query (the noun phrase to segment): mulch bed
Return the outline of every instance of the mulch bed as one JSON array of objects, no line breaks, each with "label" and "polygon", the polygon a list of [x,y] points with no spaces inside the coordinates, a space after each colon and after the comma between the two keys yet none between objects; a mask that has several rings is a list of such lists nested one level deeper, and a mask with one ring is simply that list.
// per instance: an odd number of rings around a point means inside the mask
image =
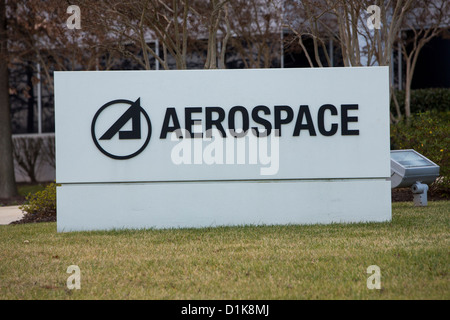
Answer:
[{"label": "mulch bed", "polygon": [[56,216],[46,216],[35,214],[25,214],[23,218],[20,220],[11,222],[10,225],[21,224],[31,223],[48,222],[56,222]]},{"label": "mulch bed", "polygon": [[[413,194],[410,188],[399,188],[397,189],[392,189],[392,202],[408,202],[413,201]],[[442,195],[436,192],[433,192],[433,190],[429,190],[427,194],[427,197],[428,201],[450,200],[450,198]]]},{"label": "mulch bed", "polygon": [[[56,216],[53,216],[25,214],[25,216],[21,220],[13,222],[9,224],[13,224],[36,223],[41,222],[56,222]],[[413,202],[413,195],[410,188],[402,188],[398,189],[392,189],[392,202]],[[22,205],[26,201],[25,197],[18,196],[13,198],[7,199],[0,199],[0,206],[18,205]],[[449,197],[445,197],[432,191],[428,191],[428,201],[449,200]]]}]

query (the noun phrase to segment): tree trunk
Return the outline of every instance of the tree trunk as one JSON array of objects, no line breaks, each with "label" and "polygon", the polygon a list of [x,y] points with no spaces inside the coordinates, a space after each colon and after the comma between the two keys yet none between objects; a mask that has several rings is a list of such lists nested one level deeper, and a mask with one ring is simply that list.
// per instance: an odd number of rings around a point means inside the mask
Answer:
[{"label": "tree trunk", "polygon": [[406,119],[409,119],[411,116],[411,86],[410,81],[407,81],[407,83],[405,87],[405,115]]},{"label": "tree trunk", "polygon": [[411,115],[411,102],[410,104],[411,90],[412,76],[413,76],[411,68],[411,60],[409,57],[406,61],[406,71],[405,92],[405,106],[404,104],[405,112],[405,116],[408,122]]},{"label": "tree trunk", "polygon": [[28,107],[27,124],[27,132],[30,133],[34,133],[34,95],[33,74],[33,70],[31,64],[31,62],[28,62],[27,69],[26,68],[27,78],[27,85],[29,88],[27,102]]},{"label": "tree trunk", "polygon": [[9,81],[7,51],[7,40],[6,17],[6,0],[0,0],[0,198],[7,198],[17,195],[17,190],[14,173],[14,166],[12,152],[11,121],[9,95]]}]

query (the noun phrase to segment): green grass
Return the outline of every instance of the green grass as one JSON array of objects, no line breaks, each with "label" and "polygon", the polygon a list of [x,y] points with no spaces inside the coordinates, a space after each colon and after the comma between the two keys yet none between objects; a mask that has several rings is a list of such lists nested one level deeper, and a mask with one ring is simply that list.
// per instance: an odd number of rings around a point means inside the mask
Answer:
[{"label": "green grass", "polygon": [[[450,299],[449,272],[449,248],[450,201],[430,202],[428,207],[416,208],[410,203],[393,203],[393,222],[383,223],[317,225],[219,227],[202,229],[139,230],[57,233],[55,223],[0,226],[0,299],[446,299]],[[66,283],[69,276],[66,272],[68,265],[78,265],[81,270],[81,290],[67,290]],[[369,265],[378,265],[381,270],[381,290],[369,290],[366,285],[368,276],[366,270]]]}]

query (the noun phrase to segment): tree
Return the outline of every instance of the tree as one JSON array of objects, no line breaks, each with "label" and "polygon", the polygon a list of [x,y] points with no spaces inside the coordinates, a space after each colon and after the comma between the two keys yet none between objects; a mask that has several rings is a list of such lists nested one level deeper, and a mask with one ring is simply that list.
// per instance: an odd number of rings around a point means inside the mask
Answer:
[{"label": "tree", "polygon": [[[100,49],[99,45],[109,40],[105,35],[95,30],[89,30],[85,32],[78,30],[69,30],[66,25],[68,2],[62,2],[58,0],[43,0],[14,1],[0,0],[0,198],[13,196],[17,194],[14,172],[13,146],[11,136],[11,119],[9,94],[17,89],[11,86],[9,79],[8,64],[12,63],[26,65],[28,83],[25,95],[29,97],[29,111],[34,109],[34,102],[32,98],[32,92],[33,84],[40,80],[33,75],[38,72],[35,66],[39,63],[42,70],[40,81],[44,82],[50,91],[53,91],[53,70],[76,70],[81,68],[85,70],[106,69],[112,65],[111,59],[105,59],[105,52]],[[31,111],[28,123],[34,123],[33,115]],[[16,155],[24,156],[20,151],[16,149]],[[87,6],[85,14],[89,16],[88,8]],[[21,161],[21,157],[16,157],[16,161]]]},{"label": "tree", "polygon": [[[406,68],[405,77],[405,95],[404,116],[408,119],[411,115],[411,85],[417,60],[422,49],[429,41],[441,34],[446,29],[442,26],[448,26],[450,21],[450,5],[448,0],[422,0],[418,1],[414,1],[413,10],[411,10],[404,24],[403,28],[412,32],[412,36],[408,38],[405,32],[400,32],[400,37],[398,41],[400,45]],[[397,117],[394,119],[397,121],[401,120],[403,115],[397,106]]]},{"label": "tree", "polygon": [[[113,42],[108,42],[102,47],[123,57],[130,58],[143,68],[147,70],[151,69],[149,57],[155,58],[164,69],[170,69],[169,61],[173,57],[177,69],[186,69],[186,61],[188,49],[188,38],[191,32],[190,27],[193,23],[188,23],[193,17],[189,0],[173,0],[172,2],[160,0],[133,0],[125,2],[117,0],[109,1],[102,1],[85,0],[80,2],[81,8],[93,8],[87,22],[91,30],[102,30],[102,33],[114,38]],[[150,39],[160,41],[162,53],[150,44]]]},{"label": "tree", "polygon": [[[212,0],[206,4],[203,11],[196,10],[196,14],[204,21],[204,25],[209,27],[207,33],[208,35],[206,60],[204,66],[205,69],[225,68],[225,55],[230,34],[229,4],[229,0]],[[224,22],[226,27],[221,29],[224,30],[222,42],[220,42],[220,53],[218,49],[218,33]],[[199,11],[203,13],[203,17],[199,12]],[[222,22],[222,16],[223,14],[223,21]]]},{"label": "tree", "polygon": [[[107,70],[113,66],[115,57],[110,55],[106,55],[106,50],[101,49],[105,44],[114,40],[101,30],[97,30],[88,23],[80,30],[68,28],[66,22],[68,17],[67,10],[68,3],[57,0],[45,0],[45,9],[42,0],[29,0],[25,2],[12,1],[8,4],[10,13],[8,20],[10,27],[8,31],[10,35],[10,51],[17,63],[28,64],[34,68],[38,62],[42,70],[41,78],[48,86],[51,91],[53,90],[53,71],[94,70]],[[82,12],[83,22],[87,22],[97,7],[85,6]],[[35,73],[39,71],[34,69]]]},{"label": "tree", "polygon": [[[253,0],[249,1],[211,0],[206,1],[192,0],[133,0],[125,2],[119,0],[107,1],[84,0],[79,3],[82,9],[87,6],[96,8],[87,23],[93,25],[92,29],[99,30],[115,38],[115,43],[111,42],[107,43],[107,49],[120,55],[132,59],[142,68],[147,70],[152,68],[148,58],[153,57],[165,69],[187,69],[187,59],[196,58],[205,69],[226,68],[225,61],[227,50],[233,48],[246,67],[270,67],[274,56],[280,52],[280,20],[274,7],[275,0]],[[159,50],[150,45],[150,40],[158,40]]]},{"label": "tree", "polygon": [[[399,32],[413,9],[413,0],[382,1],[364,0],[304,0],[294,6],[300,17],[300,21],[294,20],[296,24],[288,26],[298,37],[300,43],[305,32],[313,39],[315,60],[318,65],[322,66],[318,54],[319,43],[323,48],[326,36],[338,44],[342,55],[344,66],[371,66],[375,65],[382,66],[389,66],[391,71],[393,67],[391,60],[393,49],[397,43]],[[376,5],[377,20],[377,26],[368,23],[368,19],[371,19],[373,5]],[[392,78],[390,81],[390,93],[393,97],[394,90]],[[396,108],[397,115],[402,115],[401,111],[397,103]],[[391,112],[391,121],[394,122],[398,119]],[[313,60],[307,55],[311,67],[314,67]],[[391,77],[392,72],[388,72]]]},{"label": "tree", "polygon": [[268,0],[236,0],[231,2],[229,15],[233,18],[229,20],[229,28],[233,36],[230,42],[232,48],[242,61],[245,68],[269,68],[273,66],[273,61],[277,59],[282,51],[281,32],[282,10],[282,6],[278,1]]},{"label": "tree", "polygon": [[[330,41],[335,42],[339,40],[338,36],[335,31],[339,29],[339,25],[337,19],[334,14],[337,5],[326,1],[308,0],[302,1],[293,1],[288,4],[284,11],[284,27],[290,30],[292,34],[287,40],[289,47],[294,47],[293,43],[300,47],[308,62],[310,67],[324,67],[324,62],[320,57],[320,49],[325,58],[327,65],[332,66],[331,59],[326,46]],[[310,41],[313,47],[312,52],[305,45],[306,40]]]},{"label": "tree", "polygon": [[0,198],[7,198],[17,195],[17,188],[15,183],[14,168],[12,149],[10,105],[9,98],[9,84],[8,63],[9,59],[7,43],[8,45],[8,38],[6,12],[6,0],[0,0]]}]

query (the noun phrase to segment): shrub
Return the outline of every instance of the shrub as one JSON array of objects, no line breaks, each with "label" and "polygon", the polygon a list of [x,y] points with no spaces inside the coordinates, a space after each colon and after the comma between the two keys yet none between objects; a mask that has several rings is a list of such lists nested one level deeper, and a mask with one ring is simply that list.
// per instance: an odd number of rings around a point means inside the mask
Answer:
[{"label": "shrub", "polygon": [[[411,90],[411,114],[429,111],[446,112],[450,112],[450,88],[430,88],[426,89],[419,89]],[[404,111],[405,91],[398,91],[398,89],[395,93],[397,100],[403,113]],[[391,110],[395,115],[395,106],[393,101],[391,101]]]},{"label": "shrub", "polygon": [[19,207],[22,211],[26,212],[25,216],[38,216],[41,218],[56,218],[56,183],[51,183],[43,190],[32,194],[31,193],[26,197],[27,203]]},{"label": "shrub", "polygon": [[429,111],[417,114],[412,117],[409,122],[403,121],[391,126],[391,149],[413,149],[422,154],[440,166],[440,176],[432,186],[430,186],[431,191],[436,192],[445,196],[450,196],[450,157],[449,153],[450,143],[450,112],[437,112]]}]

